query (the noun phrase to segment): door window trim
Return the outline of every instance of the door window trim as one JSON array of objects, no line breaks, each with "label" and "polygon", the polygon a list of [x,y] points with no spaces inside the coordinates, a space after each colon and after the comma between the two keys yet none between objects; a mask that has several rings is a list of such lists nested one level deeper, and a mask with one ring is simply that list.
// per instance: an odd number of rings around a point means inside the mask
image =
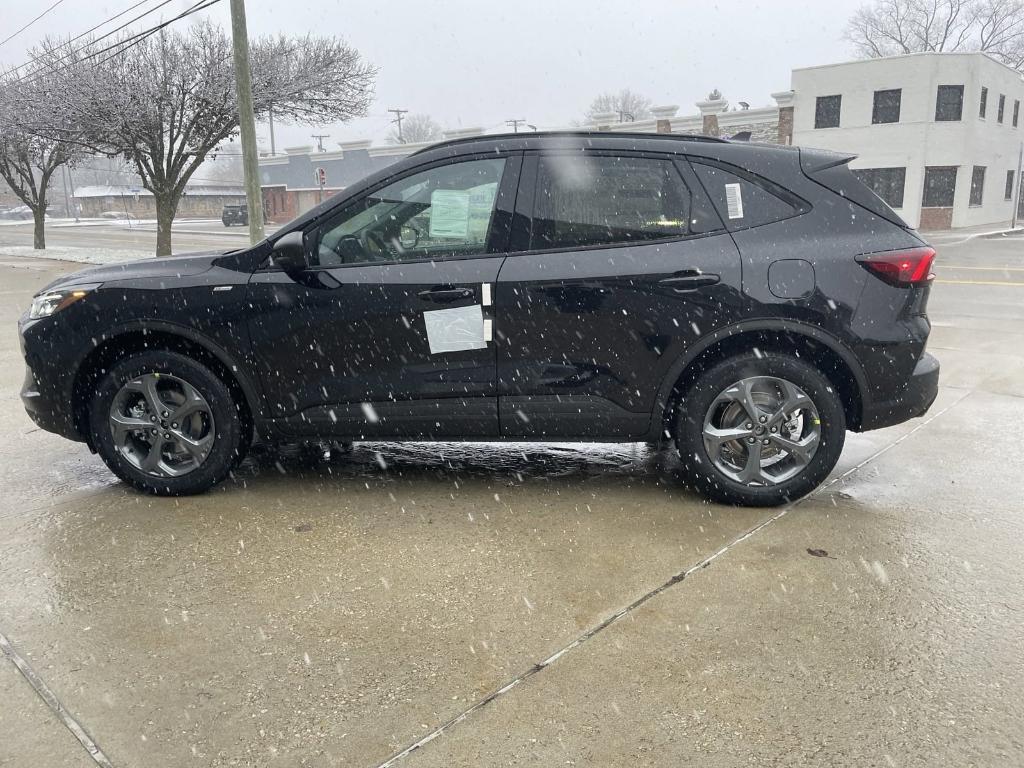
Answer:
[{"label": "door window trim", "polygon": [[544,156],[571,155],[593,157],[631,157],[666,161],[674,167],[691,199],[691,212],[696,193],[693,185],[696,181],[680,167],[681,154],[636,150],[620,150],[584,147],[561,149],[531,149],[524,152],[523,162],[508,253],[509,257],[554,253],[569,253],[613,249],[646,247],[683,242],[726,233],[724,227],[708,232],[694,233],[657,239],[631,242],[600,243],[567,247],[529,248],[536,202],[539,159]]},{"label": "door window trim", "polygon": [[[518,150],[506,150],[498,152],[485,152],[460,155],[436,160],[399,171],[353,196],[340,201],[336,206],[301,229],[308,259],[310,252],[311,236],[318,230],[331,224],[344,209],[363,200],[383,188],[414,175],[433,169],[470,161],[501,159],[506,161],[497,192],[485,251],[480,253],[436,256],[413,259],[399,259],[330,265],[311,264],[306,271],[317,272],[372,267],[385,267],[421,263],[458,261],[487,258],[502,258],[507,255],[516,195],[522,170],[523,152]],[[268,256],[260,271],[278,272],[283,271],[273,265]]]}]

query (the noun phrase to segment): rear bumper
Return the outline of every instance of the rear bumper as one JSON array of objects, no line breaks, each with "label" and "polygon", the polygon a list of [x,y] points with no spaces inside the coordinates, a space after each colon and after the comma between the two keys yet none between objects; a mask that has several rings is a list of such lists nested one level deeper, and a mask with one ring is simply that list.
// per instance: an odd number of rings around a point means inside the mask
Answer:
[{"label": "rear bumper", "polygon": [[940,366],[938,360],[926,352],[918,362],[906,386],[895,399],[865,404],[859,432],[887,427],[924,415],[937,397]]}]

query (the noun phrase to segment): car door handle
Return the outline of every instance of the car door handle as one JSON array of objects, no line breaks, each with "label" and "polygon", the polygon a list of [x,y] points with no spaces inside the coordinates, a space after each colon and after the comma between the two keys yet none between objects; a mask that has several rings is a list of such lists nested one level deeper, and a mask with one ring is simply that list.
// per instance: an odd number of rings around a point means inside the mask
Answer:
[{"label": "car door handle", "polygon": [[446,303],[471,298],[474,294],[473,289],[462,287],[440,286],[421,291],[417,294],[420,299],[439,303]]},{"label": "car door handle", "polygon": [[659,283],[670,287],[678,292],[695,290],[699,288],[716,284],[721,281],[719,275],[698,272],[694,270],[689,270],[676,273],[669,277],[659,280]]}]

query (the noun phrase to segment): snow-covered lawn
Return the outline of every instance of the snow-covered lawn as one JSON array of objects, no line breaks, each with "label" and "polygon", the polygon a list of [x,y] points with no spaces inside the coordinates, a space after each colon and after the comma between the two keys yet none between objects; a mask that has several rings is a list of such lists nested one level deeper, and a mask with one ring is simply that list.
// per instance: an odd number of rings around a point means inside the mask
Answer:
[{"label": "snow-covered lawn", "polygon": [[30,246],[20,246],[0,245],[0,257],[25,257],[60,260],[92,264],[105,264],[118,263],[154,257],[153,249],[142,250],[111,248],[65,246],[54,246],[41,250],[37,250]]}]

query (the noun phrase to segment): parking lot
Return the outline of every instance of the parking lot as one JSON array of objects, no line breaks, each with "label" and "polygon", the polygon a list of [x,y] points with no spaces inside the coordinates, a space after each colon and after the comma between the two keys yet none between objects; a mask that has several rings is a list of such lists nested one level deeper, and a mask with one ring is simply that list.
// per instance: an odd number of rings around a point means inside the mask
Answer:
[{"label": "parking lot", "polygon": [[1024,238],[937,238],[939,259],[930,308],[934,326],[929,348],[943,363],[941,395],[927,416],[892,429],[851,436],[830,483],[789,508],[738,509],[708,505],[680,484],[672,454],[643,445],[357,444],[350,455],[321,463],[292,452],[255,455],[229,483],[204,496],[168,500],[143,496],[116,482],[89,449],[35,429],[17,398],[23,374],[15,324],[34,291],[75,264],[0,255],[0,638],[10,646],[0,676],[0,766],[337,766],[646,765],[1011,766],[1024,764],[1024,655],[1024,431]]}]

